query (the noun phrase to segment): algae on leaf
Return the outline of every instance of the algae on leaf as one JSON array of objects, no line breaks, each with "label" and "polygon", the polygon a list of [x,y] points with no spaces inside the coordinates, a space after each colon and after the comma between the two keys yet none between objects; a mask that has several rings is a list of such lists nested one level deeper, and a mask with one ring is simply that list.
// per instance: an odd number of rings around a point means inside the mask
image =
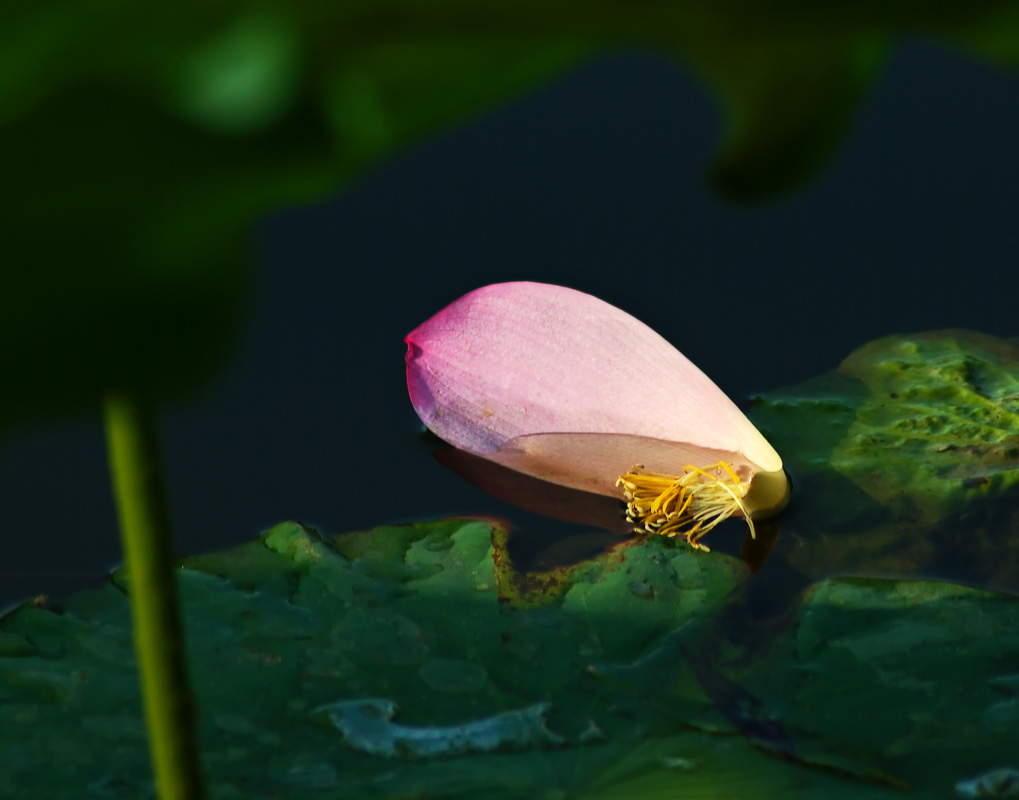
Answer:
[{"label": "algae on leaf", "polygon": [[923,522],[940,518],[976,498],[998,496],[1019,484],[1019,345],[969,331],[941,331],[905,337],[887,337],[859,348],[842,363],[839,370],[862,380],[871,392],[866,402],[857,410],[855,422],[833,453],[832,465],[880,503]]},{"label": "algae on leaf", "polygon": [[837,370],[794,387],[764,394],[755,400],[754,415],[770,431],[795,469],[815,477],[833,469],[899,518],[926,523],[957,511],[975,499],[999,496],[1019,483],[1019,344],[970,331],[950,330],[884,337],[856,350],[844,360]]}]

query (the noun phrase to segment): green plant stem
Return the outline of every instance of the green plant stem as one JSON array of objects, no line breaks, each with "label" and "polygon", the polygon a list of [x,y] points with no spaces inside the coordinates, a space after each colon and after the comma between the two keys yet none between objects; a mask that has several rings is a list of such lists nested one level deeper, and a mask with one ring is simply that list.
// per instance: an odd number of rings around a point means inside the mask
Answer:
[{"label": "green plant stem", "polygon": [[160,800],[198,800],[204,796],[198,759],[194,705],[187,678],[181,624],[178,611],[172,541],[160,459],[156,421],[151,405],[135,393],[117,392],[105,397],[105,421],[111,474],[128,577],[134,637],[156,786]]}]

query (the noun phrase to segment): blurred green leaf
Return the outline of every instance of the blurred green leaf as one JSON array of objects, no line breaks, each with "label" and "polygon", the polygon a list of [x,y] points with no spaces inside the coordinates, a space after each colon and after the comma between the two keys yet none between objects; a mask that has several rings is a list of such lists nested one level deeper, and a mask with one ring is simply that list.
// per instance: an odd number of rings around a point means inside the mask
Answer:
[{"label": "blurred green leaf", "polygon": [[552,76],[596,53],[637,46],[664,52],[693,70],[720,100],[725,122],[712,174],[717,186],[733,198],[758,199],[802,183],[833,154],[891,45],[902,34],[933,38],[1002,65],[1015,65],[1019,20],[1012,3],[995,0],[960,5],[875,2],[819,6],[797,0],[764,7],[746,0],[668,2],[634,8],[618,2],[556,7],[530,2],[478,6],[459,2],[246,3],[234,0],[143,8],[123,0],[52,0],[8,9],[0,33],[0,146],[5,154],[5,223],[0,240],[0,367],[11,387],[0,401],[0,425],[57,412],[94,407],[102,389],[128,382],[162,394],[192,387],[217,370],[236,335],[247,297],[248,234],[254,221],[272,209],[321,197],[393,150]]}]

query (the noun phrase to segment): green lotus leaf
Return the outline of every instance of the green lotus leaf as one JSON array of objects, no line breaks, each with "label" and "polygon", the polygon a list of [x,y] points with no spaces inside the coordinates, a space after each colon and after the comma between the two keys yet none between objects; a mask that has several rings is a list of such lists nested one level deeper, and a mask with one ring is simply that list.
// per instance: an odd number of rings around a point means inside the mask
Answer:
[{"label": "green lotus leaf", "polygon": [[1014,762],[1014,743],[1019,735],[1019,715],[1012,685],[1019,662],[1019,636],[1014,623],[1019,601],[1014,595],[998,594],[940,582],[840,579],[821,582],[808,592],[795,622],[772,646],[767,659],[737,675],[773,708],[781,708],[781,719],[806,760],[830,752],[861,760],[910,784],[924,795],[948,794],[955,783],[975,772]]},{"label": "green lotus leaf", "polygon": [[949,793],[956,783],[983,769],[1012,763],[1019,722],[1016,699],[1019,635],[1014,624],[1019,598],[940,582],[835,579],[819,582],[800,599],[796,612],[765,642],[750,646],[713,634],[681,628],[638,663],[598,666],[594,670],[607,687],[630,696],[626,708],[631,717],[644,720],[650,734],[680,725],[719,735],[739,732],[760,751],[770,753],[814,776],[840,776],[871,785],[875,797],[913,787],[922,797]]},{"label": "green lotus leaf", "polygon": [[436,35],[403,36],[398,18],[372,22],[373,11],[357,4],[185,3],[167,13],[110,0],[82,15],[73,3],[49,2],[13,11],[0,36],[0,145],[10,156],[2,190],[9,201],[0,251],[0,368],[18,390],[0,399],[0,429],[57,413],[92,411],[110,388],[139,386],[159,398],[189,390],[212,376],[232,350],[248,305],[251,228],[268,211],[318,198],[341,187],[369,163],[476,108],[489,105],[576,61],[583,49],[570,40],[525,41],[513,36],[479,39],[438,18]]},{"label": "green lotus leaf", "polygon": [[972,332],[944,331],[907,337],[889,337],[871,343],[852,353],[839,368],[842,372],[858,378],[870,389],[867,401],[857,410],[856,418],[832,454],[833,467],[899,516],[909,515],[923,521],[939,519],[978,498],[999,497],[1019,484],[1019,345]]},{"label": "green lotus leaf", "polygon": [[[194,690],[201,713],[201,747],[212,796],[309,796],[326,789],[349,796],[404,796],[426,791],[434,797],[469,791],[492,797],[517,797],[558,787],[581,787],[606,766],[604,754],[632,750],[638,733],[627,719],[618,719],[597,696],[584,666],[596,659],[630,661],[731,592],[746,573],[740,562],[724,557],[707,560],[665,538],[616,551],[535,582],[546,589],[522,593],[507,550],[505,532],[481,521],[454,520],[384,528],[326,538],[291,522],[278,526],[248,545],[186,560],[178,574]],[[144,797],[149,773],[128,619],[131,576],[119,569],[102,589],[75,595],[59,612],[28,602],[0,618],[0,756],[11,797],[58,796],[82,785],[112,797]],[[713,752],[720,744],[705,739],[698,752]],[[55,759],[58,750],[75,756]]]},{"label": "green lotus leaf", "polygon": [[1011,543],[1017,533],[1010,499],[1019,480],[1019,349],[1014,342],[971,332],[950,330],[884,338],[861,347],[845,359],[839,368],[797,386],[756,397],[750,414],[783,456],[796,486],[791,512],[780,521],[782,536],[796,541],[782,552],[803,579],[834,575],[935,576],[1013,591],[1019,584],[1019,556]]},{"label": "green lotus leaf", "polygon": [[[201,751],[212,797],[454,797],[512,798],[557,795],[598,798],[669,797],[786,796],[790,783],[835,798],[898,796],[906,783],[933,793],[993,762],[1006,762],[1019,720],[1015,710],[1019,637],[1014,630],[1016,598],[946,584],[900,581],[830,580],[811,589],[761,647],[737,640],[725,620],[729,605],[746,584],[747,569],[729,556],[696,552],[663,537],[629,541],[587,562],[529,578],[512,569],[504,531],[487,522],[458,519],[324,537],[295,523],[282,523],[255,541],[224,552],[185,559],[178,574],[194,691],[200,712]],[[82,788],[104,797],[148,797],[150,776],[129,625],[130,576],[119,570],[104,587],[72,596],[61,610],[26,602],[0,618],[0,757],[8,797],[71,796]]]}]

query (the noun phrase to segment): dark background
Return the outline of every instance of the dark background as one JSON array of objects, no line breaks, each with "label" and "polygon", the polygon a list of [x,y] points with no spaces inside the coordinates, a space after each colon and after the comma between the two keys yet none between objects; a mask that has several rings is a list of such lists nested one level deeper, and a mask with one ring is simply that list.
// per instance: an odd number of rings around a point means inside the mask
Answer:
[{"label": "dark background", "polygon": [[[884,334],[951,327],[970,328],[1001,336],[1016,336],[1019,187],[1019,78],[942,49],[914,41],[899,47],[865,103],[835,163],[800,192],[758,208],[728,205],[708,190],[703,171],[718,135],[717,109],[696,81],[666,61],[628,52],[591,63],[529,97],[424,142],[364,175],[343,193],[320,205],[288,210],[264,221],[251,239],[257,286],[248,329],[230,369],[211,390],[186,405],[165,409],[163,432],[178,550],[185,555],[241,543],[283,519],[296,519],[332,532],[453,514],[504,514],[531,531],[545,524],[490,498],[435,463],[405,393],[402,335],[456,297],[485,283],[523,279],[565,284],[599,296],[629,311],[671,340],[741,405],[751,393],[787,386],[834,367],[854,348]],[[0,607],[35,594],[59,595],[96,583],[120,556],[99,420],[77,420],[21,432],[0,455],[6,541],[0,572]]]}]

